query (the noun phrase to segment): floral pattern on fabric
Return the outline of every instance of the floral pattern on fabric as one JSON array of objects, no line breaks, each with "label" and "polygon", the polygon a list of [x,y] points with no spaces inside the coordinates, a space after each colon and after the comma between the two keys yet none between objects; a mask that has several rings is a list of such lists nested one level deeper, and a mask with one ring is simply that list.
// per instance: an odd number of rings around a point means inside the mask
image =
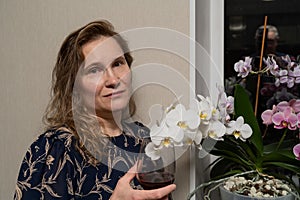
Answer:
[{"label": "floral pattern on fabric", "polygon": [[[149,135],[149,130],[141,124],[136,122],[128,124],[124,127],[124,133],[116,137],[112,137],[109,144],[105,147],[105,151],[108,155],[106,164],[101,163],[95,166],[87,162],[75,147],[76,141],[73,135],[63,128],[55,130],[47,130],[44,134],[40,135],[36,141],[32,143],[25,156],[21,165],[14,198],[16,200],[33,200],[37,199],[42,200],[47,199],[99,199],[108,200],[112,193],[119,179],[135,164],[140,147],[141,140]],[[132,183],[132,188],[141,189],[136,179]]]}]

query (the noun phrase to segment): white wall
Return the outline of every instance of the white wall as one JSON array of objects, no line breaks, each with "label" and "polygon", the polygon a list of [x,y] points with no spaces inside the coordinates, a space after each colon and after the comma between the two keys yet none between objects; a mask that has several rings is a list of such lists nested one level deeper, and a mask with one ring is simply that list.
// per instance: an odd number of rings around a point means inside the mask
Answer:
[{"label": "white wall", "polygon": [[[155,26],[173,29],[189,36],[189,1],[183,0],[150,0],[132,0],[128,1],[120,0],[92,0],[88,1],[76,0],[51,0],[46,1],[32,0],[0,0],[0,42],[1,46],[0,51],[1,68],[0,79],[0,92],[1,100],[0,113],[1,135],[0,144],[1,148],[0,155],[0,199],[12,199],[17,175],[21,161],[28,147],[36,136],[41,133],[42,127],[41,118],[48,100],[51,74],[57,52],[65,36],[74,30],[90,21],[98,19],[107,19],[115,25],[117,31],[122,31],[138,27]],[[136,52],[136,64],[151,62],[162,63],[173,67],[188,79],[189,73],[189,64],[180,59],[149,50],[144,52]],[[184,199],[189,190],[189,177],[187,176],[188,158],[184,157],[178,164],[177,190],[174,194],[175,199]],[[164,91],[157,90],[156,96],[148,91],[154,91],[146,88],[138,95],[139,105],[144,107],[139,116],[147,122],[147,114],[143,114],[153,100],[164,103],[171,101],[171,96],[163,97]]]}]

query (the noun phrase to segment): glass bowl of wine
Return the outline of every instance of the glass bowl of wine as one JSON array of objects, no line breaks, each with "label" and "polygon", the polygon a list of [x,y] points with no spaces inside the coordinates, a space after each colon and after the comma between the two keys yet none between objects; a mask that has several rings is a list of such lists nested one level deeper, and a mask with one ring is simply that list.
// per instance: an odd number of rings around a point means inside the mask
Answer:
[{"label": "glass bowl of wine", "polygon": [[[175,157],[175,147],[171,144],[162,148],[158,149],[160,157],[155,159],[153,159],[145,153],[145,149],[148,144],[146,141],[141,144],[141,149],[138,157],[137,166],[137,174],[136,176],[141,186],[146,190],[155,189],[163,187],[174,183],[175,177],[176,166]],[[173,200],[171,194],[169,196],[169,200]]]}]

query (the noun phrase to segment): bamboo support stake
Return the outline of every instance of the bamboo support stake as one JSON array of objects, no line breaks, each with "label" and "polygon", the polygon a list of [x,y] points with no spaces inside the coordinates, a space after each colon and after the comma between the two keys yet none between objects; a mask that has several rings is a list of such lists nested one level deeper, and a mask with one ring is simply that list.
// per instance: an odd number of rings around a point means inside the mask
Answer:
[{"label": "bamboo support stake", "polygon": [[[265,16],[264,23],[264,28],[263,32],[262,43],[260,55],[259,70],[260,72],[262,68],[262,63],[264,51],[265,37],[267,22],[267,16]],[[258,73],[257,86],[256,90],[255,107],[255,112],[254,110],[255,117],[257,114],[258,103],[259,97],[259,92],[261,79],[261,75],[259,74]]]}]

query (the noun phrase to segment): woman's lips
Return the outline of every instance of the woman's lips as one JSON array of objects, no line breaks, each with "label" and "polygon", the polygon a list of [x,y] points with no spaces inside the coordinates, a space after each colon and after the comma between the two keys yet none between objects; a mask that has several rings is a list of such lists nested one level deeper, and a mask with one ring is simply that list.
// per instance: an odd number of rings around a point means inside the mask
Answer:
[{"label": "woman's lips", "polygon": [[113,92],[102,96],[104,97],[108,97],[113,98],[121,96],[125,91],[126,90],[123,90],[119,91]]}]

